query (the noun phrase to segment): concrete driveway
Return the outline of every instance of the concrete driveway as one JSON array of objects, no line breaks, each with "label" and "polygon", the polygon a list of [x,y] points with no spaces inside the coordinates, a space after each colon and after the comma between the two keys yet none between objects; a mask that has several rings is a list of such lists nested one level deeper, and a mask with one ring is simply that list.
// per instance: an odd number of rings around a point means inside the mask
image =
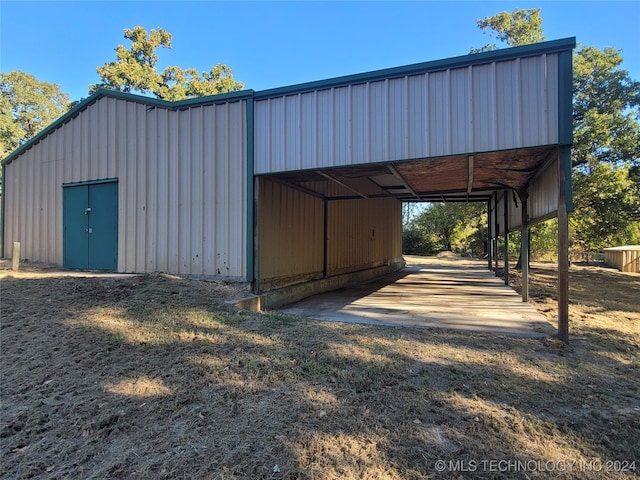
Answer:
[{"label": "concrete driveway", "polygon": [[321,320],[393,326],[413,326],[450,329],[515,336],[540,337],[556,334],[555,328],[528,303],[524,303],[519,295],[487,269],[486,262],[471,261],[466,259],[450,259],[426,258],[419,264],[411,265],[399,272],[393,273],[366,283],[350,286],[308,298],[279,310],[294,315]]}]

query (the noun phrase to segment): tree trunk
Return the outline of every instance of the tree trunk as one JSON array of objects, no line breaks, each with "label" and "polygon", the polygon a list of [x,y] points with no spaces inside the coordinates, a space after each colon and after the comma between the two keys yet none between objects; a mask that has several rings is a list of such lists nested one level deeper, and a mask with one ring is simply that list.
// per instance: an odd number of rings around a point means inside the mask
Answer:
[{"label": "tree trunk", "polygon": [[[531,257],[531,229],[528,229],[529,234],[528,235],[528,244],[527,246],[529,254],[528,256],[529,264],[528,266],[530,267]],[[522,257],[520,252],[517,263],[515,267],[516,270],[521,270],[522,268]]]}]

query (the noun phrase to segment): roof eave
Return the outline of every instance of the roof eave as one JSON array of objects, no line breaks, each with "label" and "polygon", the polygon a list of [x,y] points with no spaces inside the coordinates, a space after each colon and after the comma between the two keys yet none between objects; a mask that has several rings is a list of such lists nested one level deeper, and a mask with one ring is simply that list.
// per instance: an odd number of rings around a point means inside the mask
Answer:
[{"label": "roof eave", "polygon": [[576,37],[570,37],[562,39],[521,46],[465,55],[403,66],[350,75],[259,91],[255,92],[255,99],[263,99],[337,87],[365,83],[378,80],[394,78],[469,66],[490,63],[518,58],[523,58],[562,51],[573,50],[576,45]]}]

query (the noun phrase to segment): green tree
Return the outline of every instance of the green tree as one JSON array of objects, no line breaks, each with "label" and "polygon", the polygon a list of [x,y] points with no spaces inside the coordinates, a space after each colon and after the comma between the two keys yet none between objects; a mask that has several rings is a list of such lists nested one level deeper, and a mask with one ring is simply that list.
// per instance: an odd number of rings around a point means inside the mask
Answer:
[{"label": "green tree", "polygon": [[413,221],[403,227],[402,248],[403,254],[418,255],[426,256],[434,254],[438,252],[437,240],[427,232],[425,232],[417,225],[415,221]]},{"label": "green tree", "polygon": [[637,163],[640,155],[640,82],[632,80],[627,71],[621,68],[623,58],[620,51],[612,48],[598,49],[593,47],[583,46],[574,54],[573,98],[574,144],[572,151],[572,166],[591,168],[601,162],[616,163],[622,161],[631,161]]},{"label": "green tree", "polygon": [[574,239],[581,251],[585,260],[590,261],[592,251],[601,249],[614,243],[626,243],[628,233],[634,229],[634,225],[640,225],[640,185],[632,180],[629,175],[630,165],[613,165],[604,161],[593,166],[588,172],[582,169],[575,169],[573,176],[575,189],[577,193],[575,200],[576,214],[572,215],[570,220]]},{"label": "green tree", "polygon": [[158,71],[158,55],[155,51],[160,47],[170,49],[172,37],[170,33],[161,28],[148,32],[139,25],[131,29],[124,29],[124,37],[132,42],[130,48],[120,45],[115,49],[117,60],[107,63],[96,69],[102,82],[89,87],[92,92],[99,88],[105,88],[125,92],[136,92],[155,95],[157,98],[174,101],[192,97],[204,96],[241,90],[245,85],[233,79],[232,71],[227,65],[217,64],[211,68],[209,72],[199,72],[193,68],[182,69],[176,66],[168,66],[162,72]]},{"label": "green tree", "polygon": [[457,251],[462,252],[482,250],[483,246],[483,240],[478,241],[475,237],[479,229],[479,223],[484,222],[481,215],[485,206],[480,203],[433,203],[415,219],[415,226],[421,233],[428,243],[437,251]]},{"label": "green tree", "polygon": [[33,75],[20,71],[12,71],[8,73],[0,73],[0,158],[4,158],[9,153],[34,136],[68,110],[69,104],[69,96],[61,92],[58,85],[37,80]]},{"label": "green tree", "polygon": [[[546,39],[543,33],[541,11],[540,9],[527,9],[525,10],[516,8],[512,13],[504,11],[493,16],[480,19],[476,21],[478,27],[484,32],[489,30],[491,37],[495,36],[499,40],[510,46],[517,46],[541,42]],[[470,53],[476,53],[498,49],[498,46],[494,44],[488,44],[479,49],[472,48]]]}]

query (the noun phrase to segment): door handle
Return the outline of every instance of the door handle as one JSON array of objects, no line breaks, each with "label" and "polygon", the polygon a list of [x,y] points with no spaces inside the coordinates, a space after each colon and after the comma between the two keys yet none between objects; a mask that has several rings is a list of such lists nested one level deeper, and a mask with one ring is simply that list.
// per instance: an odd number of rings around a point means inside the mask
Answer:
[{"label": "door handle", "polygon": [[87,207],[85,210],[85,215],[87,215],[92,211],[91,207]]},{"label": "door handle", "polygon": [[84,230],[86,231],[85,232],[89,233],[90,235],[92,232],[92,228],[88,228]]}]

